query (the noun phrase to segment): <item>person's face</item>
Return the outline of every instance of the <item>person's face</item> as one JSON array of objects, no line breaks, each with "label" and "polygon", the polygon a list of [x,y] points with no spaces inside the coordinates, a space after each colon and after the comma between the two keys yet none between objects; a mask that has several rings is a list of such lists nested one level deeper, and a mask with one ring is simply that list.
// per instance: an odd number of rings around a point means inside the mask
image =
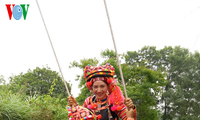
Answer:
[{"label": "person's face", "polygon": [[102,100],[103,99],[106,97],[106,92],[107,94],[108,87],[106,83],[102,81],[96,81],[93,83],[92,90],[93,92],[97,98],[98,99]]}]

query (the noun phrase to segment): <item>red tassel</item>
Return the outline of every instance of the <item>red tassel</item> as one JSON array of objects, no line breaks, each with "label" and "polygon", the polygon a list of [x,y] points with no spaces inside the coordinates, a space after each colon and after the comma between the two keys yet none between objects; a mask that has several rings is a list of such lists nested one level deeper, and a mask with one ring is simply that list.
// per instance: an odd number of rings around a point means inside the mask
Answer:
[{"label": "red tassel", "polygon": [[116,111],[116,107],[114,106],[112,106],[111,109],[112,111]]},{"label": "red tassel", "polygon": [[109,85],[112,81],[112,79],[110,77],[108,80],[107,78],[107,82]]},{"label": "red tassel", "polygon": [[92,105],[92,109],[96,109],[97,108],[97,104],[95,103],[93,104]]},{"label": "red tassel", "polygon": [[100,120],[102,117],[100,113],[97,118]]},{"label": "red tassel", "polygon": [[92,86],[92,83],[90,82],[87,83],[89,84],[87,85]]},{"label": "red tassel", "polygon": [[119,111],[123,108],[120,106],[119,105],[116,109],[118,110],[116,111]]},{"label": "red tassel", "polygon": [[72,113],[70,113],[69,116],[72,116]]}]

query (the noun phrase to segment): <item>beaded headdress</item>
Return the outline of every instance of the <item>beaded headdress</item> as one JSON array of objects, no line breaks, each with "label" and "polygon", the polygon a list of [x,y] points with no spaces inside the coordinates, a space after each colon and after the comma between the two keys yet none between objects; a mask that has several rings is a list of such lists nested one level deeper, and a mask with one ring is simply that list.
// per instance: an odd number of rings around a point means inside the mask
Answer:
[{"label": "beaded headdress", "polygon": [[87,65],[84,70],[84,78],[85,78],[87,82],[91,80],[91,78],[96,77],[106,76],[107,77],[113,77],[115,73],[114,69],[113,65],[112,67],[109,63],[105,63],[107,64],[105,65],[94,67],[90,65]]},{"label": "beaded headdress", "polygon": [[95,77],[99,77],[98,79],[102,80],[109,84],[112,82],[112,79],[115,73],[114,69],[113,65],[112,67],[109,63],[105,63],[107,64],[105,65],[94,67],[90,65],[87,65],[84,70],[84,77],[86,81],[86,85],[89,90],[91,90],[91,87],[94,81],[96,81]]}]

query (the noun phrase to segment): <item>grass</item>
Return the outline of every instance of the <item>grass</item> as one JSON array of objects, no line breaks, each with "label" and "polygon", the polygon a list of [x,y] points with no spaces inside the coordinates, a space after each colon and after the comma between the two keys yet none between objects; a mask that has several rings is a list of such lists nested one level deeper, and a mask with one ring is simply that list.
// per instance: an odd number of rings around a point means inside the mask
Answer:
[{"label": "grass", "polygon": [[24,95],[18,94],[12,94],[11,92],[4,90],[0,89],[0,120],[66,120],[68,119],[68,115],[67,111],[65,107],[66,103],[66,101],[65,99],[53,98],[49,95],[28,97]]}]

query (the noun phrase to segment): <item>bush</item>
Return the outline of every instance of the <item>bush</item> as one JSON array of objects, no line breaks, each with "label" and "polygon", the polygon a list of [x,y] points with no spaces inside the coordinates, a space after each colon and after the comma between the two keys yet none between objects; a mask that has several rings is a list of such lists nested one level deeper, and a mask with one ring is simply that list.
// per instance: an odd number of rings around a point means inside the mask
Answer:
[{"label": "bush", "polygon": [[[3,86],[4,89],[0,89],[0,119],[7,120],[67,120],[68,118],[68,113],[66,108],[64,107],[67,105],[67,101],[66,98],[54,98],[50,96],[52,94],[53,90],[53,84],[52,86],[49,95],[39,96],[27,96],[23,94],[12,94],[10,90],[9,92],[8,89],[6,89],[6,86]],[[2,86],[0,86],[0,88],[2,88]]]},{"label": "bush", "polygon": [[10,93],[12,92],[8,92],[0,91],[0,108],[1,118],[3,118],[3,120],[26,120],[30,119],[30,117],[28,113],[29,113],[30,109],[30,108],[26,102],[23,102],[22,97],[19,95],[14,95]]},{"label": "bush", "polygon": [[66,108],[65,107],[66,103],[66,99],[53,98],[49,95],[43,95],[45,96],[33,97],[28,100],[29,104],[30,107],[33,108],[31,112],[30,110],[31,119],[36,120],[40,119],[47,120],[67,120],[68,116],[68,113]]}]

